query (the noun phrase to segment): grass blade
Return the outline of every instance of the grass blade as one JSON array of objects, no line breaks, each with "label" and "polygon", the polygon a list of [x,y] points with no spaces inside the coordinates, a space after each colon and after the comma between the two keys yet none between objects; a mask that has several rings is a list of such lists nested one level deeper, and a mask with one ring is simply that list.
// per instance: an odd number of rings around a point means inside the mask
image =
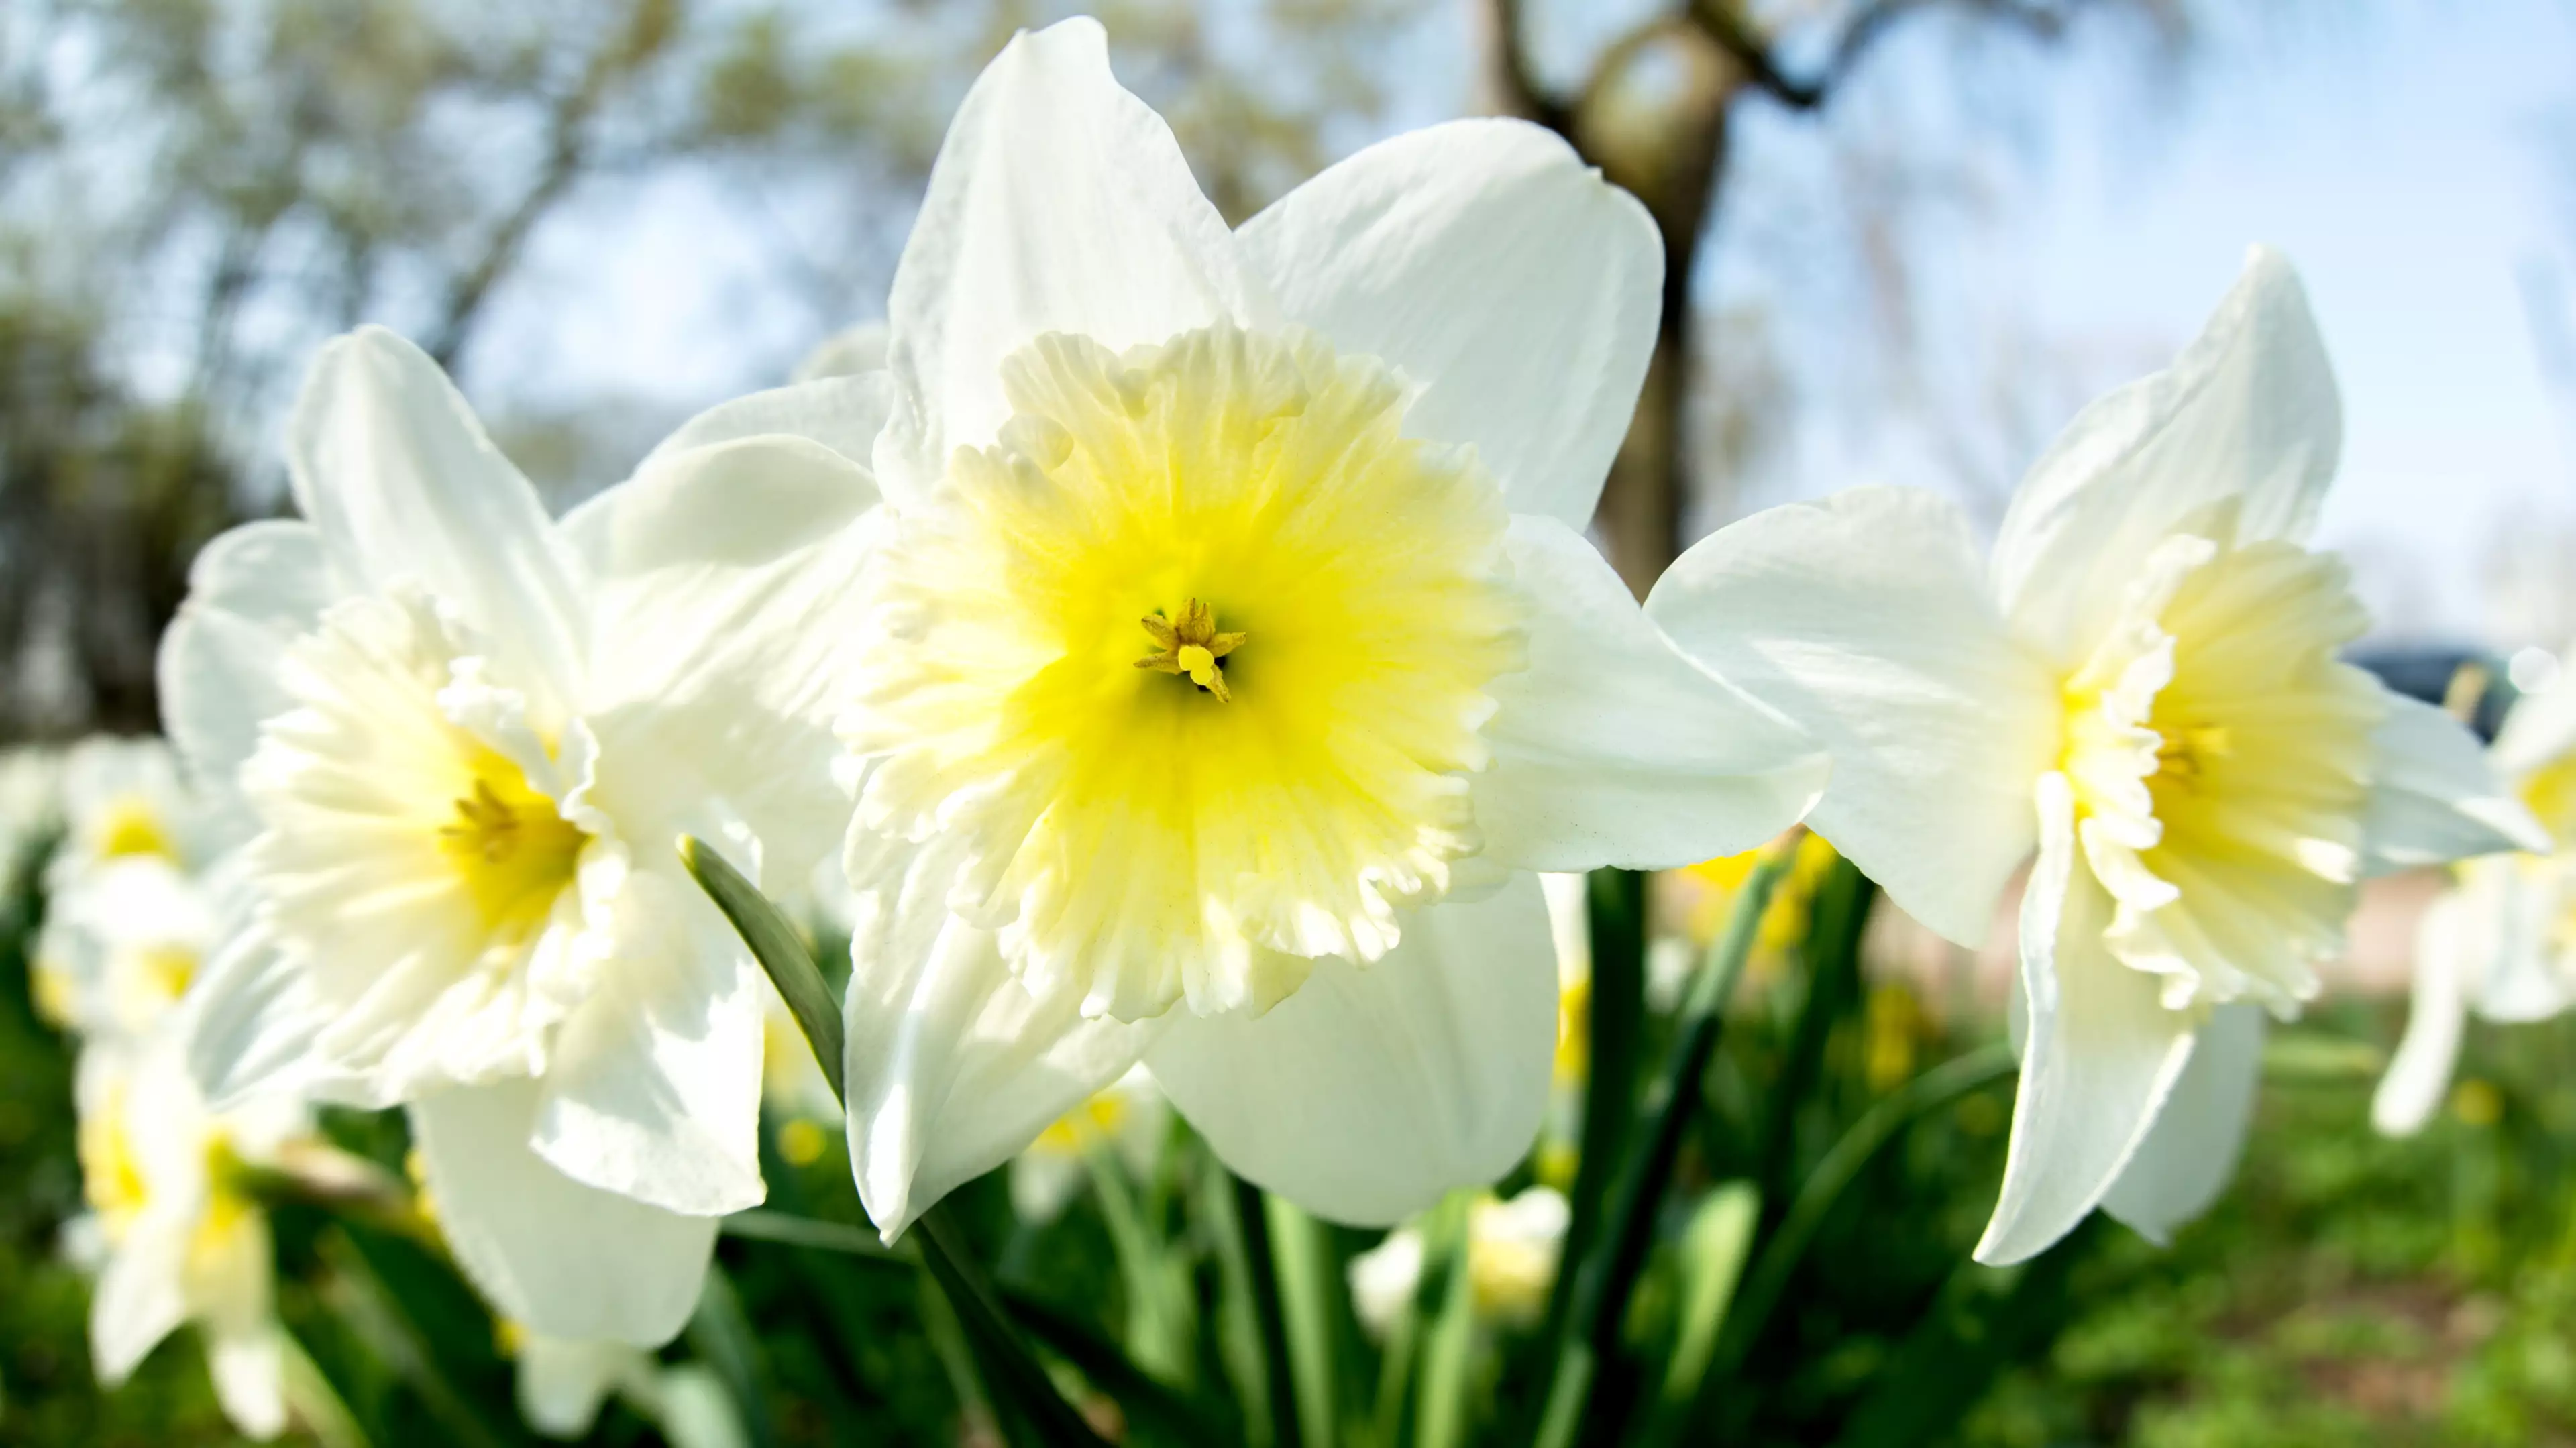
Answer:
[{"label": "grass blade", "polygon": [[816,964],[804,937],[783,913],[716,851],[694,837],[683,837],[678,846],[683,864],[728,919],[770,977],[804,1033],[835,1096],[845,1100],[843,1084],[845,1029],[839,1006]]},{"label": "grass blade", "polygon": [[1737,897],[1727,928],[1693,979],[1664,1072],[1646,1108],[1649,1130],[1626,1157],[1601,1217],[1601,1234],[1579,1264],[1535,1441],[1543,1448],[1570,1448],[1583,1422],[1599,1365],[1613,1349],[1649,1244],[1653,1221],[1679,1152],[1684,1127],[1702,1097],[1701,1082],[1718,1040],[1725,1006],[1752,950],[1767,905],[1791,866],[1799,835],[1794,833],[1767,847]]}]

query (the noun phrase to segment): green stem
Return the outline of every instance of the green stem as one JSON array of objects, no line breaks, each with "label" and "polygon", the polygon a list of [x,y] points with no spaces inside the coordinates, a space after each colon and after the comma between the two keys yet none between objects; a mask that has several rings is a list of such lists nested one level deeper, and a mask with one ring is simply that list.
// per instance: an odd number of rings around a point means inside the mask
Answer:
[{"label": "green stem", "polygon": [[1455,1191],[1443,1202],[1435,1231],[1425,1245],[1445,1264],[1440,1310],[1423,1345],[1420,1390],[1417,1415],[1416,1448],[1458,1448],[1466,1436],[1469,1376],[1476,1329],[1471,1263],[1470,1194]]},{"label": "green stem", "polygon": [[982,1359],[987,1381],[997,1400],[1022,1415],[1045,1445],[1107,1445],[1061,1396],[1006,1319],[997,1295],[985,1280],[947,1203],[935,1205],[916,1222],[922,1258],[937,1280]]},{"label": "green stem", "polygon": [[1331,1269],[1330,1253],[1318,1222],[1283,1197],[1265,1196],[1274,1257],[1277,1265],[1298,1417],[1305,1442],[1324,1446],[1336,1441],[1339,1410],[1336,1398],[1334,1324],[1343,1318],[1343,1302]]},{"label": "green stem", "polygon": [[[1635,1075],[1644,1018],[1643,984],[1646,941],[1646,876],[1641,871],[1595,870],[1587,878],[1587,930],[1591,965],[1585,1025],[1589,1074],[1585,1084],[1576,1173],[1569,1195],[1571,1215],[1561,1258],[1569,1264],[1585,1260],[1598,1236],[1603,1208],[1635,1114]],[[1539,1342],[1561,1341],[1571,1310],[1575,1273],[1566,1271],[1553,1284]]]},{"label": "green stem", "polygon": [[1758,1257],[1730,1313],[1710,1363],[1710,1382],[1726,1378],[1740,1365],[1790,1281],[1819,1228],[1849,1186],[1877,1153],[1913,1122],[2011,1074],[2018,1066],[2010,1047],[1998,1042],[1928,1070],[1872,1107],[1841,1138],[1804,1183],[1794,1203]]},{"label": "green stem", "polygon": [[1614,1349],[1651,1236],[1653,1220],[1674,1167],[1685,1127],[1702,1096],[1701,1083],[1719,1038],[1725,1007],[1748,959],[1767,906],[1792,864],[1797,836],[1770,845],[1742,887],[1725,931],[1693,979],[1663,1075],[1647,1107],[1648,1133],[1624,1162],[1602,1221],[1602,1236],[1580,1263],[1535,1441],[1542,1448],[1570,1448],[1583,1420],[1598,1366]]},{"label": "green stem", "polygon": [[[1085,1445],[1104,1442],[1059,1394],[1011,1325],[945,1202],[935,1204],[917,1221],[920,1252],[981,1356],[990,1388],[1003,1404],[1021,1413],[1046,1443]],[[844,1104],[844,1026],[839,1008],[804,939],[781,911],[714,850],[686,836],[678,844],[681,861],[731,923],[772,980],[804,1032],[828,1083]]]},{"label": "green stem", "polygon": [[1297,1411],[1286,1323],[1279,1290],[1278,1265],[1273,1249],[1264,1194],[1255,1186],[1229,1173],[1244,1253],[1250,1295],[1259,1341],[1276,1448],[1302,1448],[1303,1440]]}]

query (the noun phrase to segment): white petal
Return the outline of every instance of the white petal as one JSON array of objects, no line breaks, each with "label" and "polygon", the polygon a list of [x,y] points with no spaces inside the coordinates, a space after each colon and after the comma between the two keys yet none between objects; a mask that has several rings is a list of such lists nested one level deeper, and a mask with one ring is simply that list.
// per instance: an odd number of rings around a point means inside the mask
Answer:
[{"label": "white petal", "polygon": [[1997,897],[2032,846],[2031,789],[2059,750],[2058,691],[2040,662],[2010,638],[1983,588],[1965,520],[1947,500],[1913,490],[1859,487],[1823,500],[1768,509],[1700,541],[1666,572],[1647,602],[1647,612],[1690,657],[1805,728],[1832,757],[1833,778],[1808,822],[1882,886],[1902,909],[1952,941],[1973,946],[1986,934]]},{"label": "white petal", "polygon": [[1014,38],[973,85],[949,127],[891,289],[888,367],[898,388],[895,413],[876,453],[882,484],[898,504],[916,500],[939,476],[951,448],[988,442],[1009,414],[998,367],[1004,357],[1046,331],[1082,334],[1115,351],[1223,320],[1257,321],[1269,303],[1257,302],[1223,218],[1201,193],[1166,123],[1110,74],[1104,31],[1085,17]]},{"label": "white petal", "polygon": [[698,414],[657,445],[638,471],[646,471],[671,454],[758,436],[787,434],[816,442],[863,466],[870,465],[876,440],[892,407],[893,381],[880,367],[859,375],[827,375],[731,400]]},{"label": "white petal", "polygon": [[341,577],[378,587],[406,579],[422,584],[493,641],[515,686],[564,688],[579,677],[584,612],[574,578],[535,491],[490,441],[469,406],[432,359],[389,330],[370,326],[332,341],[315,361],[296,402],[287,446],[297,506],[322,535]]},{"label": "white petal", "polygon": [[1376,144],[1324,171],[1258,215],[1239,233],[1246,259],[1269,283],[1286,318],[1313,327],[1343,350],[1370,353],[1393,363],[1423,388],[1407,416],[1407,432],[1439,441],[1472,443],[1501,484],[1510,509],[1585,527],[1629,421],[1656,337],[1663,268],[1661,241],[1643,205],[1605,181],[1558,136],[1521,121],[1484,119],[1435,125]]},{"label": "white petal", "polygon": [[216,1333],[208,1343],[208,1366],[216,1394],[229,1420],[246,1436],[263,1441],[280,1435],[288,1424],[284,1388],[284,1344],[275,1325],[264,1324],[248,1331]]},{"label": "white petal", "polygon": [[764,1051],[764,1000],[759,969],[713,904],[673,868],[635,870],[617,897],[617,952],[605,965],[596,988],[564,1024],[544,1083],[532,1143],[539,1155],[574,1180],[676,1212],[709,1217],[756,1206],[766,1196],[758,1165],[758,1107]]},{"label": "white petal", "polygon": [[318,531],[304,523],[274,519],[233,528],[204,546],[190,567],[188,596],[163,637],[157,661],[159,694],[165,730],[189,767],[191,780],[221,818],[220,844],[236,843],[251,827],[238,798],[236,775],[256,744],[261,721],[291,706],[275,675],[278,661],[292,641],[311,628],[323,608],[344,591],[331,571]]},{"label": "white petal", "polygon": [[886,321],[878,320],[854,324],[818,343],[793,369],[792,381],[800,383],[824,378],[857,376],[885,370],[890,333]]},{"label": "white petal", "polygon": [[2550,838],[2525,805],[2504,786],[2488,756],[2468,730],[2440,708],[2387,691],[2389,712],[2373,734],[2373,783],[2364,823],[2364,851],[2376,870],[2431,864],[2518,848],[2544,853],[2552,848]]},{"label": "white petal", "polygon": [[1176,1106],[1234,1172],[1330,1221],[1386,1226],[1430,1205],[1450,1189],[1493,1182],[1529,1151],[1546,1110],[1556,1026],[1556,970],[1543,894],[1534,877],[1522,873],[1488,900],[1431,907],[1408,919],[1400,945],[1371,967],[1321,958],[1301,988],[1257,1019],[1241,1013],[1178,1019],[1148,1055],[1148,1065]]},{"label": "white petal", "polygon": [[540,1433],[562,1440],[587,1436],[608,1394],[625,1378],[650,1367],[636,1348],[620,1343],[568,1340],[534,1333],[527,1335],[517,1351],[516,1398],[523,1417]]},{"label": "white petal", "polygon": [[187,1223],[149,1214],[133,1223],[110,1257],[94,1288],[89,1327],[93,1367],[102,1386],[113,1387],[123,1382],[159,1342],[185,1319],[187,1310],[183,1284],[188,1236]]},{"label": "white petal", "polygon": [[1793,824],[1812,806],[1825,783],[1826,759],[1791,723],[1685,660],[1645,616],[1622,581],[1588,541],[1560,522],[1522,515],[1513,520],[1508,542],[1519,589],[1531,603],[1528,670],[1499,678],[1491,688],[1498,710],[1484,731],[1493,751],[1492,767],[1472,779],[1477,822],[1490,858],[1516,870],[1577,871],[1608,865],[1644,868],[1674,867],[1746,850]]},{"label": "white petal", "polygon": [[2261,1006],[2241,1002],[2217,1007],[2199,1031],[2188,1062],[2153,1126],[2101,1203],[2104,1210],[2159,1246],[2169,1244],[2173,1230],[2205,1213],[2232,1178],[2249,1130],[2260,1080],[2265,1017]]},{"label": "white petal", "polygon": [[313,1000],[308,973],[288,958],[265,927],[253,920],[236,924],[208,961],[182,1003],[179,1031],[185,1041],[189,1071],[212,1107],[225,1111],[246,1098],[267,1093],[301,1094],[329,1101],[363,1096],[362,1082],[334,1074],[316,1049],[315,1037],[327,1020]]},{"label": "white petal", "polygon": [[875,487],[868,470],[811,441],[772,436],[656,455],[633,477],[568,516],[563,529],[590,583],[598,625],[586,708],[608,758],[653,760],[602,779],[611,813],[625,821],[658,820],[675,829],[716,801],[759,836],[771,882],[800,882],[839,841],[851,807],[830,776],[839,749],[830,727],[845,692],[841,655],[862,633],[856,575],[874,544]]},{"label": "white petal", "polygon": [[2311,526],[2335,467],[2340,445],[2340,405],[2330,365],[2297,276],[2279,253],[2257,247],[2201,335],[2169,368],[2098,399],[2077,416],[2031,469],[2012,500],[1995,545],[1993,574],[2005,611],[2018,631],[2063,667],[2074,667],[2104,631],[2124,581],[2148,552],[2186,521],[2206,521],[2214,506],[2235,504],[2234,544],[2272,538],[2301,540]]},{"label": "white petal", "polygon": [[2468,899],[2457,891],[2445,893],[2429,906],[2418,925],[2412,995],[2406,1031],[2372,1100],[2372,1122],[2383,1135],[2412,1136],[2428,1122],[2449,1087],[2465,1022],[2467,976],[2471,968],[2469,954],[2478,947]]},{"label": "white petal", "polygon": [[528,1146],[538,1103],[537,1082],[521,1080],[492,1086],[453,1089],[413,1102],[408,1114],[443,1232],[468,1276],[502,1313],[536,1332],[559,1337],[603,1339],[655,1348],[680,1332],[696,1302],[717,1233],[718,1218],[676,1214],[575,1182],[539,1158]]},{"label": "white petal", "polygon": [[2497,1022],[2530,1022],[2546,1019],[2567,1008],[2575,985],[2564,969],[2565,949],[2561,938],[2573,860],[2516,854],[2484,857],[2462,863],[2457,869],[2461,906],[2455,917],[2458,991],[2480,1017]]},{"label": "white petal", "polygon": [[904,847],[854,843],[852,878],[859,905],[852,932],[853,973],[845,998],[845,1080],[854,1171],[866,1211],[889,1241],[950,1190],[998,1166],[1036,1140],[1048,1125],[1131,1068],[1163,1023],[1082,1018],[1080,987],[1035,997],[1004,963],[991,932],[974,929],[949,914],[945,902],[958,873],[953,859]]},{"label": "white petal", "polygon": [[[2559,760],[2576,749],[2576,679],[2565,679],[2547,689],[2518,697],[2505,715],[2491,750],[2498,768],[2510,776],[2526,776]],[[2576,640],[2570,640],[2557,654],[2560,659],[2576,660]]]},{"label": "white petal", "polygon": [[2044,775],[2039,788],[2040,848],[2024,898],[2021,919],[2021,978],[2029,1014],[2019,1093],[2000,1200],[1974,1255],[1978,1261],[1999,1266],[2029,1258],[2055,1243],[2101,1201],[2140,1146],[2189,1060],[2194,1040],[2190,1015],[2161,1007],[2156,977],[2118,963],[2101,941],[2113,913],[2108,895],[2077,862],[2070,790],[2062,774]]}]

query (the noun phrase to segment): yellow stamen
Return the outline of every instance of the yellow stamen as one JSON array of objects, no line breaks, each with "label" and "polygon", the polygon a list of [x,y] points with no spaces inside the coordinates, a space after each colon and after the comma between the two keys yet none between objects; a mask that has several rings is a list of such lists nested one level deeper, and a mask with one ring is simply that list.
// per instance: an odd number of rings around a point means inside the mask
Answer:
[{"label": "yellow stamen", "polygon": [[2159,741],[2157,752],[2160,773],[2182,780],[2196,778],[2204,772],[2209,761],[2225,757],[2231,752],[2228,728],[2208,724],[2158,727]]},{"label": "yellow stamen", "polygon": [[555,801],[529,787],[515,765],[494,755],[478,761],[469,793],[453,799],[455,821],[437,829],[441,844],[462,875],[490,930],[516,932],[543,921],[559,891],[571,881],[589,835],[561,817]]},{"label": "yellow stamen", "polygon": [[1159,647],[1159,652],[1136,660],[1136,667],[1176,675],[1183,675],[1222,703],[1231,697],[1218,661],[1233,652],[1249,636],[1243,632],[1219,633],[1214,630],[1212,611],[1194,596],[1188,600],[1177,623],[1150,614],[1139,621]]}]

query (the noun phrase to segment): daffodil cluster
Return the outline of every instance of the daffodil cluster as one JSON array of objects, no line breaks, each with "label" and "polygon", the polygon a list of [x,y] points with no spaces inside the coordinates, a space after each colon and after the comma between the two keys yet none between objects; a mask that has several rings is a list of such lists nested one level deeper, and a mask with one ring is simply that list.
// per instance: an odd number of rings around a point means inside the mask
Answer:
[{"label": "daffodil cluster", "polygon": [[[2366,622],[2339,561],[2306,545],[2339,445],[2335,390],[2296,279],[2265,252],[2175,367],[2094,404],[2032,470],[1985,562],[1958,510],[1929,495],[1867,488],[1754,516],[1695,547],[1640,606],[1583,534],[1647,372],[1665,279],[1654,222],[1548,132],[1509,120],[1449,123],[1364,149],[1232,230],[1153,111],[1113,80],[1100,27],[1081,20],[1013,39],[963,99],[876,330],[840,341],[794,384],[702,415],[599,497],[552,518],[431,360],[380,328],[334,341],[312,367],[287,436],[297,518],[244,526],[206,548],[161,659],[167,725],[208,808],[203,862],[238,903],[166,928],[204,957],[188,988],[189,1066],[219,1109],[267,1092],[406,1112],[445,1233],[473,1281],[536,1342],[659,1346],[689,1317],[721,1218],[761,1202],[761,1086],[798,1062],[758,965],[672,849],[691,835],[774,891],[801,890],[834,851],[850,947],[843,1058],[793,1094],[842,1088],[857,1190],[889,1241],[957,1186],[1114,1107],[1143,1075],[1232,1171],[1334,1222],[1387,1225],[1502,1176],[1530,1151],[1559,1071],[1561,971],[1538,873],[1681,866],[1750,849],[1804,819],[1934,930],[1974,944],[2021,868],[2023,1090],[1987,1260],[2029,1256],[2100,1204],[2154,1235],[2207,1204],[2241,1140],[2263,1015],[2297,1011],[2370,870],[2546,843],[2461,728],[2339,660]],[[1481,1208],[1499,1311],[1552,1277],[1562,1199]],[[146,950],[106,974],[164,984]]]},{"label": "daffodil cluster", "polygon": [[66,749],[58,763],[19,759],[12,824],[32,841],[53,840],[42,878],[47,912],[29,966],[38,1012],[80,1042],[75,1096],[85,1212],[65,1229],[66,1252],[97,1276],[90,1323],[92,1361],[102,1384],[119,1384],[174,1330],[192,1324],[203,1339],[218,1400],[236,1427],[254,1438],[272,1438],[287,1426],[286,1339],[274,1316],[274,1258],[265,1210],[243,1184],[247,1170],[274,1167],[312,1144],[310,1111],[296,1096],[271,1092],[210,1110],[185,1065],[188,1022],[180,1005],[237,903],[230,881],[219,868],[220,823],[185,786],[169,750],[158,741],[99,737]]}]

